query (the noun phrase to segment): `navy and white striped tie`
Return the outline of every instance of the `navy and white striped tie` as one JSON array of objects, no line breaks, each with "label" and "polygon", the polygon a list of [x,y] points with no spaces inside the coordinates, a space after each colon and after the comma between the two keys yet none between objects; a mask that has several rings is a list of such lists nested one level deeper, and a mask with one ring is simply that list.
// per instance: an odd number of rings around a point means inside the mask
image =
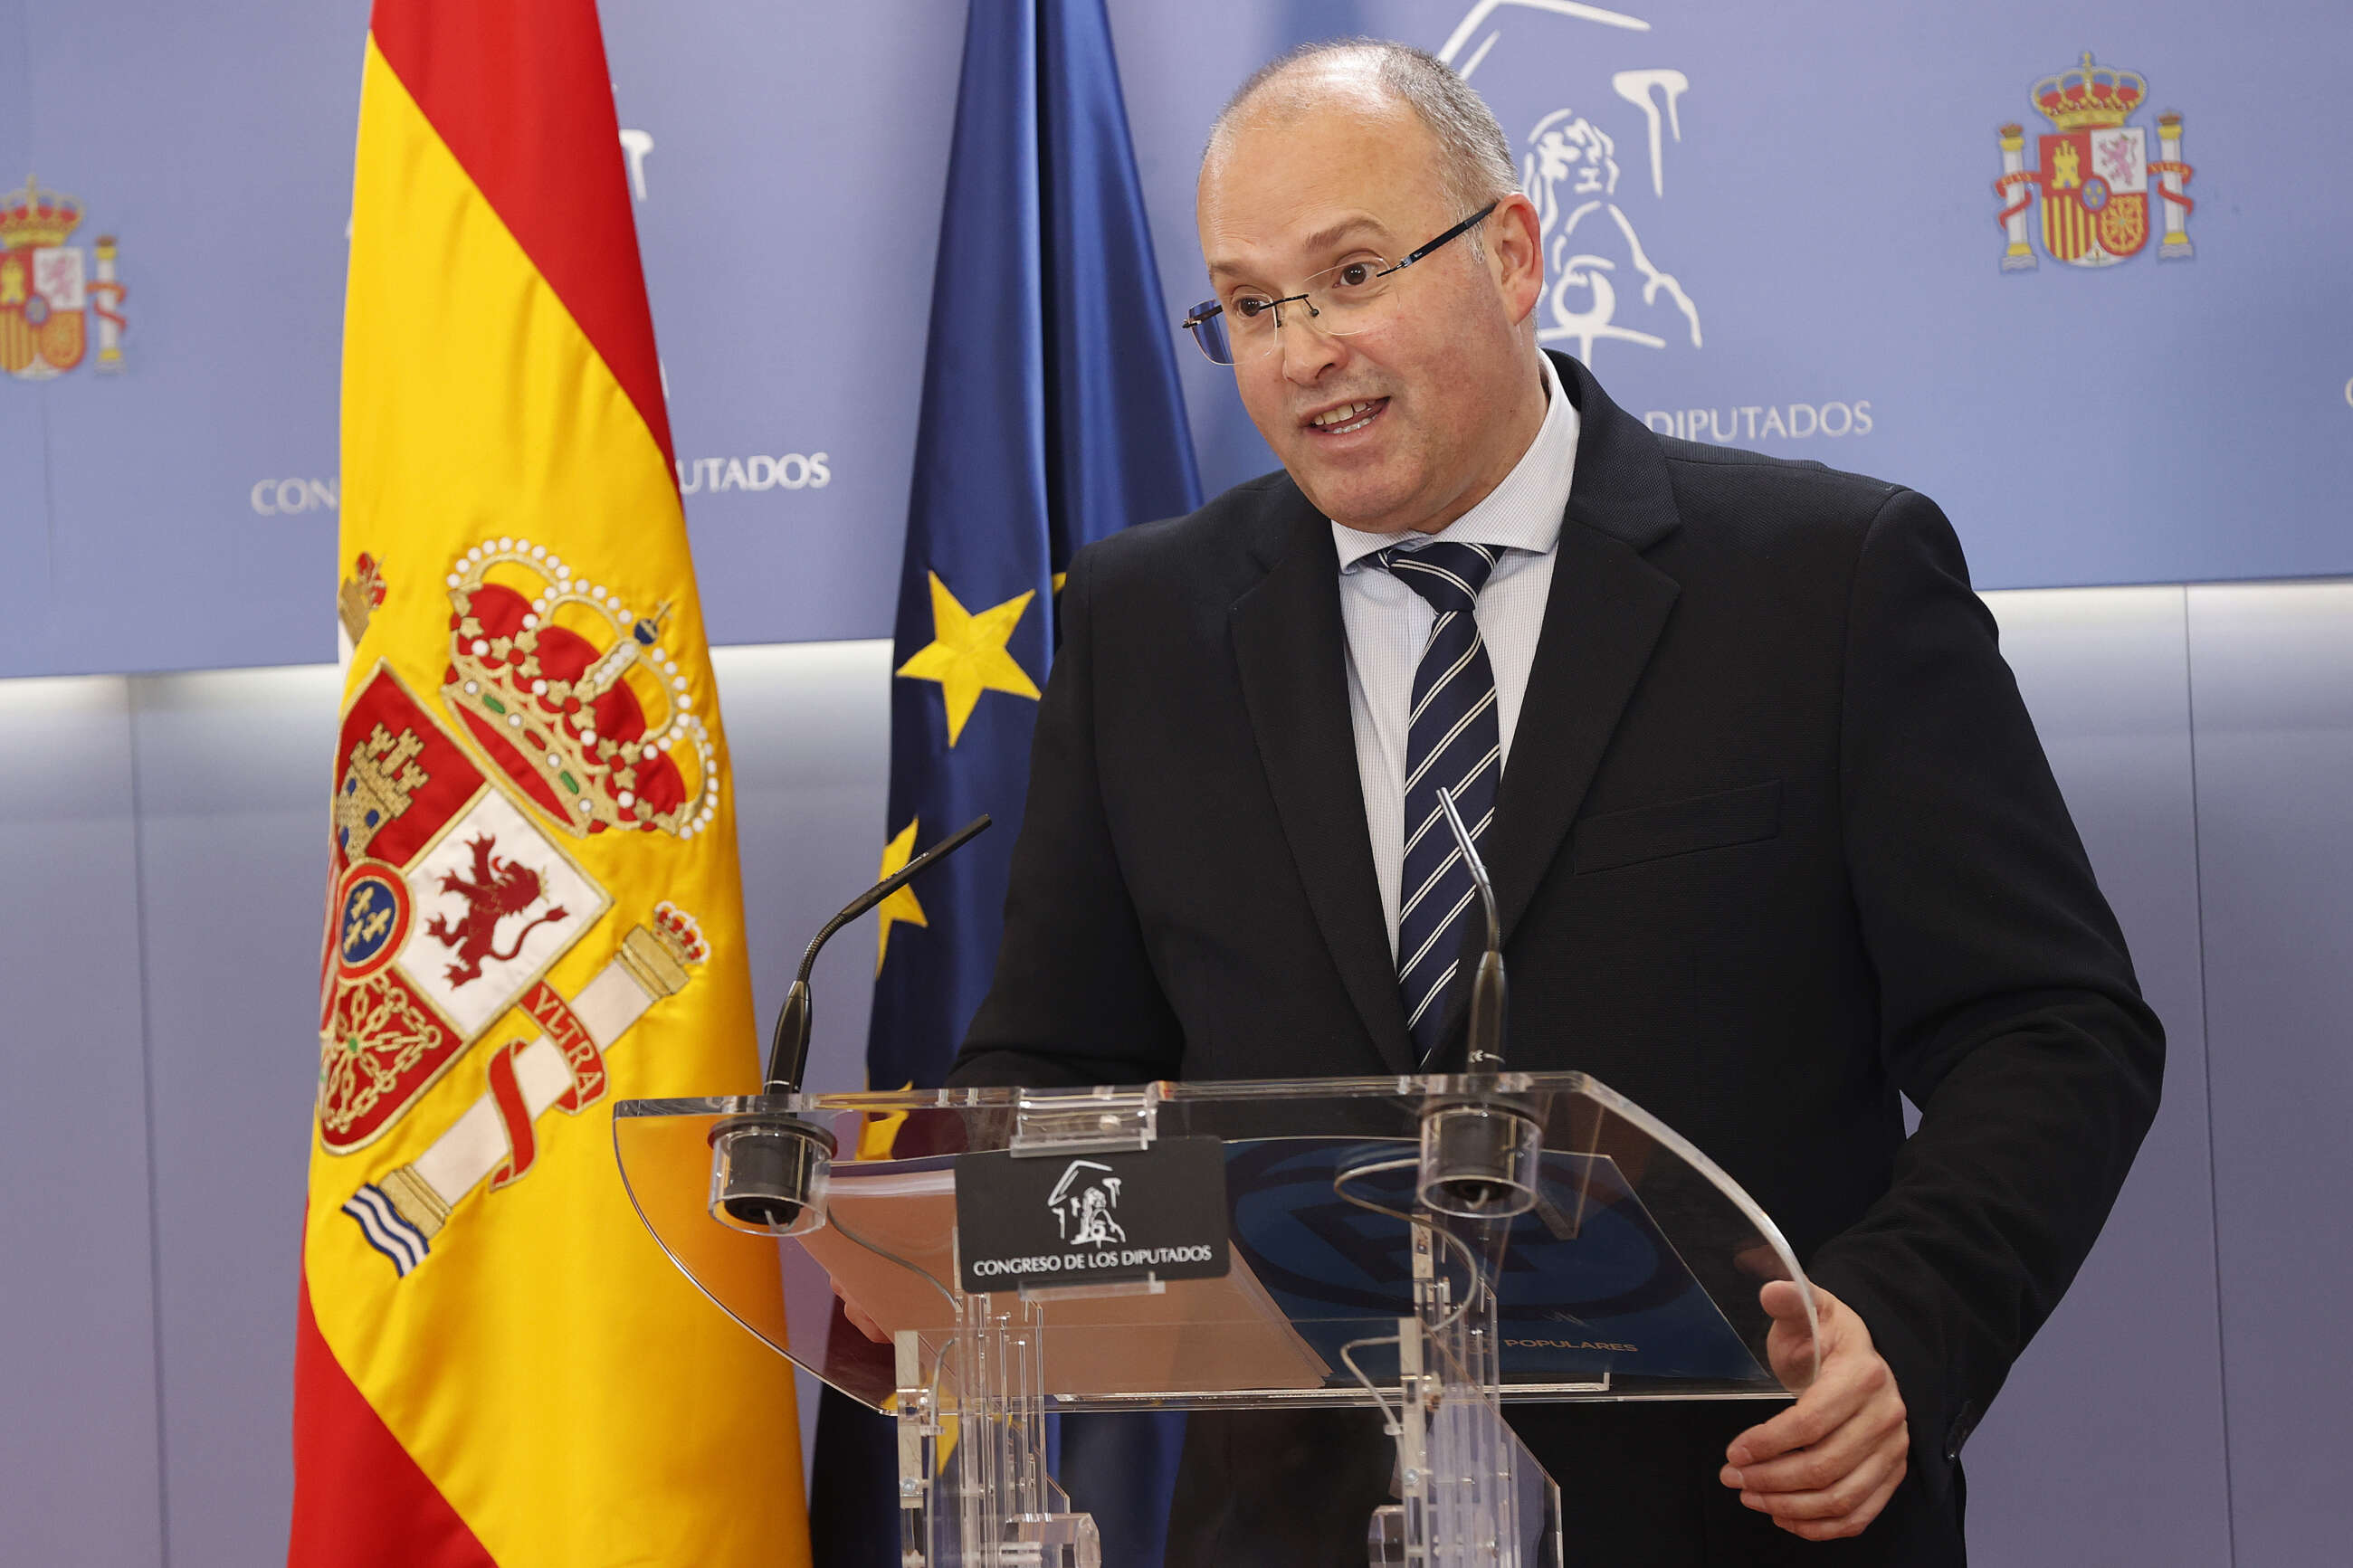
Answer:
[{"label": "navy and white striped tie", "polygon": [[1381,566],[1421,595],[1438,613],[1415,675],[1409,728],[1404,798],[1405,836],[1397,963],[1402,998],[1420,1065],[1430,1064],[1449,1016],[1467,919],[1475,897],[1474,882],[1440,809],[1438,791],[1447,789],[1477,842],[1492,822],[1502,764],[1495,682],[1472,609],[1500,552],[1499,547],[1435,541],[1419,549],[1390,547],[1374,557]]}]

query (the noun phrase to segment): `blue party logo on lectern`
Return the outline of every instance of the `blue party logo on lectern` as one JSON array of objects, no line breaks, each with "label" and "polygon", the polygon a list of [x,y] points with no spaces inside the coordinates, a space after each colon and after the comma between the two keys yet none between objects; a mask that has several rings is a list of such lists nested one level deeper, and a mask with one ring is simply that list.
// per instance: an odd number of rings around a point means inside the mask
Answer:
[{"label": "blue party logo on lectern", "polygon": [[2194,171],[2181,160],[2181,114],[2168,110],[2157,120],[2158,157],[2150,159],[2146,128],[2129,122],[2147,101],[2147,82],[2137,72],[2099,65],[2087,51],[2078,66],[2038,80],[2030,98],[2053,128],[2037,138],[2035,168],[2025,167],[2026,133],[2019,123],[2003,124],[1999,132],[2003,172],[1993,186],[2003,205],[1996,219],[2005,232],[2002,270],[2031,270],[2039,265],[2026,217],[2040,194],[2042,249],[2056,260],[2086,269],[2111,267],[2143,252],[2151,237],[2154,198],[2160,259],[2185,259],[2193,255],[2187,222],[2195,203],[2183,191]]}]

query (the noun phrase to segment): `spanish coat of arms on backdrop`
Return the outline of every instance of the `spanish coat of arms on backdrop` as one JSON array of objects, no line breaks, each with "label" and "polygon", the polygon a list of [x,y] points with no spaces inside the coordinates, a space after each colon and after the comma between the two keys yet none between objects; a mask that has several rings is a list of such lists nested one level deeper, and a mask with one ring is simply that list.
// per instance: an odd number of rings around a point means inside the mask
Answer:
[{"label": "spanish coat of arms on backdrop", "polygon": [[95,337],[99,372],[118,372],[123,365],[121,335],[126,321],[121,309],[127,291],[117,276],[118,245],[112,235],[100,235],[90,250],[68,243],[84,219],[79,200],[42,187],[30,175],[23,187],[0,196],[0,369],[18,380],[48,380],[81,365]]},{"label": "spanish coat of arms on backdrop", "polygon": [[2182,159],[2182,114],[2169,110],[2157,117],[2157,157],[2151,158],[2147,128],[2131,121],[2147,102],[2147,82],[2138,73],[2098,64],[2087,51],[2079,65],[2039,80],[2029,96],[2051,127],[2035,137],[2035,167],[2026,166],[2027,132],[2021,123],[2004,124],[1998,132],[2003,173],[1995,183],[2004,238],[2000,265],[2004,271],[2031,270],[2039,265],[2027,216],[2040,197],[2040,223],[2032,226],[2044,254],[2069,266],[2090,268],[2112,267],[2146,250],[2155,231],[2159,259],[2187,259],[2194,254],[2187,225],[2195,203],[2184,191],[2194,171]]}]

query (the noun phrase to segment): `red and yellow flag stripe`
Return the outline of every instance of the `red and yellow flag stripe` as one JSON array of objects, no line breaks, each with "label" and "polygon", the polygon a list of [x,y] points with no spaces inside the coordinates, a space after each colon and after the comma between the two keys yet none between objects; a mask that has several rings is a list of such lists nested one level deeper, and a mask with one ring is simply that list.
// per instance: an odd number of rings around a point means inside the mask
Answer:
[{"label": "red and yellow flag stripe", "polygon": [[[562,936],[521,1003],[484,1018],[441,1007],[457,1050],[364,1140],[313,1138],[298,1354],[291,1563],[519,1568],[807,1563],[797,1425],[789,1366],[712,1307],[667,1261],[634,1216],[615,1165],[608,1117],[615,1100],[753,1090],[758,1079],[731,792],[600,32],[592,0],[377,0],[364,70],[344,342],[342,564],[365,575],[346,704],[396,689],[433,743],[416,755],[470,782],[514,842],[539,846],[603,901],[534,908]],[[679,827],[628,816],[628,794],[614,822],[562,819],[527,760],[461,711],[455,638],[475,636],[459,595],[468,557],[519,542],[535,543],[659,632],[635,656],[644,701],[691,712],[698,740],[675,752],[705,807]],[[598,1094],[574,1093],[533,1115],[516,1076],[522,1045],[541,1036],[575,1044],[597,1026],[593,988],[645,973],[659,908],[691,915],[692,978],[645,987],[592,1068]],[[508,1140],[494,1173],[452,1179],[445,1158],[469,1116]],[[363,1192],[418,1223],[406,1251],[354,1220]],[[549,735],[567,721],[588,768],[636,765],[550,707]],[[381,878],[435,896],[418,858],[396,863],[385,836]],[[327,984],[338,984],[338,911],[330,909]],[[348,740],[337,757],[340,815],[353,769]],[[363,866],[338,827],[338,875]],[[328,1029],[327,1052],[369,1047]],[[575,640],[594,643],[596,616],[580,616]],[[519,949],[529,926],[491,927]]]}]

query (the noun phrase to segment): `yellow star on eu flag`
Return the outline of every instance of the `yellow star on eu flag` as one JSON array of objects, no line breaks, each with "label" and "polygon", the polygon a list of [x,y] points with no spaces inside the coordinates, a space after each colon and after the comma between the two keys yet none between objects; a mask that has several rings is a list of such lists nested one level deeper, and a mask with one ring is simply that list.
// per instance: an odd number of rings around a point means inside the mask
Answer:
[{"label": "yellow star on eu flag", "polygon": [[955,746],[983,690],[998,690],[1037,700],[1040,690],[1006,647],[1034,594],[1033,590],[976,614],[967,612],[934,572],[929,576],[935,638],[897,669],[897,676],[939,681],[944,690],[950,747]]},{"label": "yellow star on eu flag", "polygon": [[[878,907],[878,946],[877,973],[879,976],[887,953],[890,932],[894,921],[904,921],[919,927],[927,927],[927,919],[912,885],[893,890]],[[905,868],[913,856],[913,847],[921,820],[918,816],[885,845],[877,880],[882,880]]]},{"label": "yellow star on eu flag", "polygon": [[[860,1161],[885,1160],[892,1156],[896,1131],[908,1120],[908,1110],[902,1110],[889,1112],[869,1110],[865,1112],[858,1140],[855,1158]],[[902,1088],[902,1092],[914,1088],[911,1079]]]}]

